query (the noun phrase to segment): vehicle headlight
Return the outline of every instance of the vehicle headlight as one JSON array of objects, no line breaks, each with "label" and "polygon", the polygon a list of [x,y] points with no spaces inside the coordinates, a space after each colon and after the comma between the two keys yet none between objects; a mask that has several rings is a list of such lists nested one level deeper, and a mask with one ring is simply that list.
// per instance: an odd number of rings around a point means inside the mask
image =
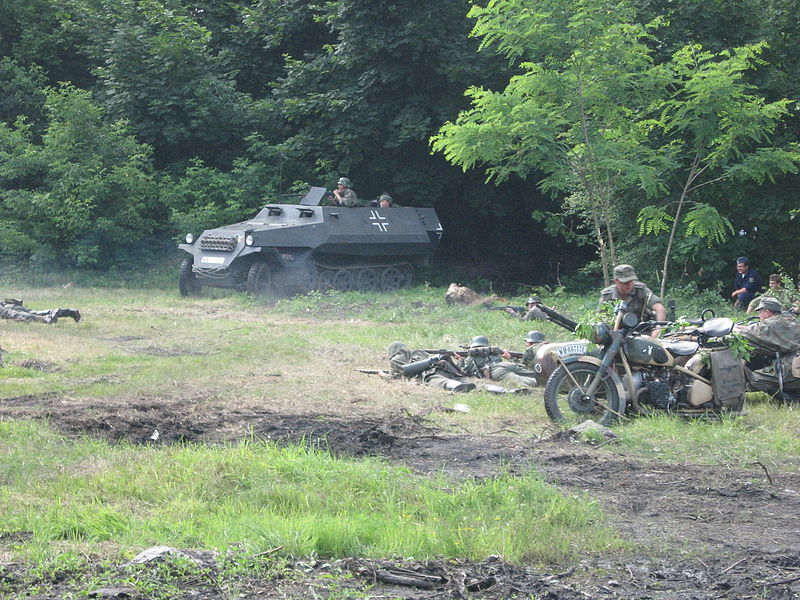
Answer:
[{"label": "vehicle headlight", "polygon": [[250,246],[254,245],[254,238],[252,233],[247,233],[244,239],[245,245]]},{"label": "vehicle headlight", "polygon": [[193,233],[187,233],[185,237],[185,241],[187,244],[191,244],[193,243],[195,238],[194,237]]}]

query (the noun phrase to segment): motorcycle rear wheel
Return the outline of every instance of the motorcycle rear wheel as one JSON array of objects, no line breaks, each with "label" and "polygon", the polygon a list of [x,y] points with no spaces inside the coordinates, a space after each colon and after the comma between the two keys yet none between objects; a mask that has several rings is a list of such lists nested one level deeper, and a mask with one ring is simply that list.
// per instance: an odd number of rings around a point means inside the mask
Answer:
[{"label": "motorcycle rear wheel", "polygon": [[595,393],[591,397],[583,393],[597,374],[599,367],[591,362],[576,361],[572,363],[558,367],[548,379],[544,393],[544,401],[546,412],[551,420],[566,427],[570,427],[591,419],[606,427],[614,423],[620,414],[624,414],[624,401],[621,400],[614,382],[607,376],[603,377]]}]

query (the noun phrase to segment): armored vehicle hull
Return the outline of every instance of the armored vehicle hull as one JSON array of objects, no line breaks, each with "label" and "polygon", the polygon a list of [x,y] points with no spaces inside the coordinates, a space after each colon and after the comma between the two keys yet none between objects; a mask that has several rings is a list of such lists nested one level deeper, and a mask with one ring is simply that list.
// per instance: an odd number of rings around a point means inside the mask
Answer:
[{"label": "armored vehicle hull", "polygon": [[179,272],[179,288],[183,296],[197,295],[204,286],[230,288],[256,295],[303,293],[313,290],[349,290],[386,291],[410,286],[414,280],[414,268],[429,263],[441,237],[442,229],[434,208],[352,208],[317,205],[325,192],[324,188],[313,188],[299,204],[268,204],[252,220],[204,231],[196,240],[187,235],[187,243],[177,246],[191,255],[183,260]]}]

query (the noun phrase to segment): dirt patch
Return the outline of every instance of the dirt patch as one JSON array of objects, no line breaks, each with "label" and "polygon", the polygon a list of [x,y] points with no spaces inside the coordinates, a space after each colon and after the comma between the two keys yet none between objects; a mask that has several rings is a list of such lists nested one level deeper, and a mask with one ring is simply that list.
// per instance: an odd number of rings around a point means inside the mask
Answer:
[{"label": "dirt patch", "polygon": [[[253,437],[285,443],[303,440],[341,455],[386,457],[422,473],[446,472],[455,477],[485,478],[504,471],[521,472],[531,467],[543,472],[548,480],[569,494],[584,494],[597,501],[619,529],[635,544],[633,551],[609,557],[588,557],[576,563],[536,570],[508,565],[495,558],[478,564],[443,561],[430,563],[371,561],[342,561],[291,566],[292,575],[278,585],[261,577],[239,582],[246,598],[313,597],[333,580],[339,586],[360,590],[368,597],[427,598],[582,598],[658,598],[662,599],[761,598],[797,598],[800,593],[800,474],[765,468],[758,464],[739,469],[698,464],[677,465],[627,456],[574,442],[503,435],[458,435],[437,428],[422,416],[401,412],[351,419],[340,415],[278,414],[253,404],[231,405],[199,396],[176,399],[146,398],[77,402],[52,393],[0,399],[0,419],[46,419],[67,436],[93,435],[115,442],[162,444],[189,442],[218,443]],[[434,583],[433,588],[394,584],[377,576],[378,570],[399,573],[417,572]],[[187,598],[219,598],[219,590],[198,588]],[[7,578],[25,579],[18,574],[7,573]]]}]

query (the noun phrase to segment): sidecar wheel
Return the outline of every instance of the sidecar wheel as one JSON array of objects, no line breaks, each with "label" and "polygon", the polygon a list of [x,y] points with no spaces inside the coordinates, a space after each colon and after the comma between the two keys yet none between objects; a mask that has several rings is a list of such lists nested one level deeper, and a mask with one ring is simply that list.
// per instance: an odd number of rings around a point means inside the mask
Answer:
[{"label": "sidecar wheel", "polygon": [[546,412],[551,420],[566,427],[570,427],[591,419],[605,426],[613,424],[620,414],[624,414],[624,405],[612,380],[607,377],[603,377],[598,388],[591,397],[582,393],[589,385],[598,371],[598,366],[590,362],[577,361],[566,365],[562,365],[553,372],[547,382],[544,393],[544,401]]}]

